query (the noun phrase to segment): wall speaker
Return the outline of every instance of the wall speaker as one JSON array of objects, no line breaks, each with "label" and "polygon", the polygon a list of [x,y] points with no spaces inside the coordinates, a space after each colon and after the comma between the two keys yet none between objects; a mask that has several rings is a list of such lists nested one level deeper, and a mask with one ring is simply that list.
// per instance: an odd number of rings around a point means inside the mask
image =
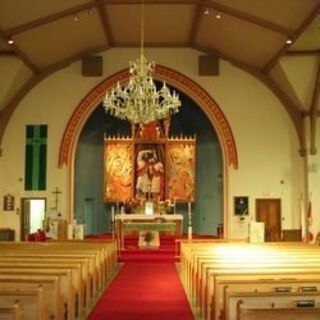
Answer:
[{"label": "wall speaker", "polygon": [[199,56],[199,61],[198,63],[199,71],[198,71],[200,76],[218,76],[219,74],[219,57],[217,53],[213,53],[209,55],[203,55]]},{"label": "wall speaker", "polygon": [[98,77],[103,75],[103,60],[102,56],[87,56],[82,59],[82,76],[89,77]]}]

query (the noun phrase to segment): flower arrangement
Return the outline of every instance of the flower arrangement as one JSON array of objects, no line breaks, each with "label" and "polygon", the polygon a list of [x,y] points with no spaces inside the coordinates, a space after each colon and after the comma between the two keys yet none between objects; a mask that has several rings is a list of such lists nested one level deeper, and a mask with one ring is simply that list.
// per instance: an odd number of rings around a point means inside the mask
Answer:
[{"label": "flower arrangement", "polygon": [[125,213],[130,213],[134,212],[137,207],[138,207],[139,203],[140,202],[136,199],[133,198],[124,202],[124,209]]},{"label": "flower arrangement", "polygon": [[144,238],[143,236],[144,241],[148,244],[150,244],[150,243],[154,238],[154,234],[153,236],[152,232],[148,231],[144,234]]}]

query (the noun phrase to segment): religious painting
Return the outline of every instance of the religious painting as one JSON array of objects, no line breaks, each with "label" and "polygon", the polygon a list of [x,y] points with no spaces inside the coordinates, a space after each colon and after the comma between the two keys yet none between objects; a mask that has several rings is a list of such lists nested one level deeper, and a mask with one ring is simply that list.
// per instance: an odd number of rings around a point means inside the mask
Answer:
[{"label": "religious painting", "polygon": [[195,145],[194,141],[188,143],[178,140],[168,144],[167,149],[167,198],[176,200],[177,201],[188,201],[193,202],[195,197]]},{"label": "religious painting", "polygon": [[133,198],[133,152],[134,148],[132,142],[118,141],[108,141],[105,145],[105,159],[104,163],[105,167],[105,180],[104,197],[106,202],[126,202]]},{"label": "religious painting", "polygon": [[143,143],[139,144],[136,144],[135,151],[135,198],[142,200],[164,200],[165,194],[165,145],[160,143],[156,144]]},{"label": "religious painting", "polygon": [[238,197],[234,197],[234,214],[237,215],[248,215],[249,211],[248,205],[249,199],[247,196],[236,196]]}]

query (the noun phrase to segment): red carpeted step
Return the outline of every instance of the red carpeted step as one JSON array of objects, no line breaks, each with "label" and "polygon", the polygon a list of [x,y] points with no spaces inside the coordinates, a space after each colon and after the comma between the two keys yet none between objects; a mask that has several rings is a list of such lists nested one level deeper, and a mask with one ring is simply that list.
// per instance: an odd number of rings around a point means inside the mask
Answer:
[{"label": "red carpeted step", "polygon": [[133,263],[125,264],[118,276],[102,296],[96,307],[90,315],[89,320],[102,320],[106,319],[111,320],[139,320],[143,319],[162,320],[192,320],[193,317],[184,292],[176,271],[174,264]]}]

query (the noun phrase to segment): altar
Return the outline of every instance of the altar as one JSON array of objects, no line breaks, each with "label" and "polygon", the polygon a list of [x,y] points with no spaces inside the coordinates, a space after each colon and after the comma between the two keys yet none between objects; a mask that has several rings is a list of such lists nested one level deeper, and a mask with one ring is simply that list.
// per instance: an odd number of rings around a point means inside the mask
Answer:
[{"label": "altar", "polygon": [[120,238],[122,238],[123,234],[127,232],[153,231],[173,233],[177,237],[181,237],[183,232],[183,224],[182,226],[183,219],[183,215],[177,214],[168,214],[164,215],[156,214],[151,215],[139,214],[119,214],[115,216],[115,229],[116,235]]}]

